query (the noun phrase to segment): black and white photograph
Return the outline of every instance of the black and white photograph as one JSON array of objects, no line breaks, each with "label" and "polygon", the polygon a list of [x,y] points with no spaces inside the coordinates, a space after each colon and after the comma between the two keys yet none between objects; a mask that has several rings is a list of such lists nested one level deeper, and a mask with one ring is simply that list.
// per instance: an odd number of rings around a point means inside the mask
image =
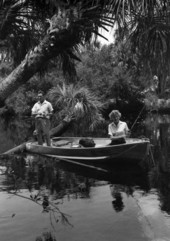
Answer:
[{"label": "black and white photograph", "polygon": [[170,241],[170,0],[0,0],[0,241]]}]

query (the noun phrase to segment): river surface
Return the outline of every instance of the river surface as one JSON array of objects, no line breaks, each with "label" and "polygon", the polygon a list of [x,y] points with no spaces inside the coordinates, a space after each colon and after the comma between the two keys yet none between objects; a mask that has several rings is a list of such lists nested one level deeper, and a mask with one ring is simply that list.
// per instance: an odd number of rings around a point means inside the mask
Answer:
[{"label": "river surface", "polygon": [[[152,149],[153,159],[138,166],[121,166],[105,165],[84,167],[36,155],[25,154],[12,156],[7,159],[1,157],[0,165],[0,241],[42,241],[46,240],[69,241],[144,241],[148,240],[161,241],[170,241],[170,126],[170,116],[166,115],[162,116],[154,114],[149,116],[142,122],[137,124],[134,131],[136,136],[142,135],[149,138],[153,144]],[[1,132],[1,136],[4,135],[6,139],[1,140],[0,149],[1,153],[13,145],[14,141],[6,132]]]}]

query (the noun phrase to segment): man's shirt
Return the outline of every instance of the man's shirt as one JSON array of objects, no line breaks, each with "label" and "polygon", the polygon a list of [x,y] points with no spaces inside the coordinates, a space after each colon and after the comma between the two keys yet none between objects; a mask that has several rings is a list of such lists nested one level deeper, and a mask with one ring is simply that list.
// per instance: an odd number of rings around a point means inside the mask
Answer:
[{"label": "man's shirt", "polygon": [[49,119],[50,117],[49,113],[50,114],[51,114],[53,110],[53,108],[50,102],[49,102],[45,100],[44,101],[42,104],[39,100],[37,103],[35,103],[32,109],[32,114],[37,116],[34,118],[38,118],[41,117]]},{"label": "man's shirt", "polygon": [[120,135],[126,134],[125,135],[128,133],[129,129],[126,123],[126,122],[119,121],[118,125],[115,125],[113,121],[110,125],[109,123],[108,130],[108,134],[111,135],[116,133],[120,133],[118,134]]}]

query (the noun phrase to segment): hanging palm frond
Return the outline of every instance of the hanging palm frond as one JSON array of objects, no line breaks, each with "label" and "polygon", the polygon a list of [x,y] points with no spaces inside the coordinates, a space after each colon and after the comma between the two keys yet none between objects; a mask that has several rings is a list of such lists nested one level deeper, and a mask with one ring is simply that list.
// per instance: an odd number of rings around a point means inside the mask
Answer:
[{"label": "hanging palm frond", "polygon": [[63,84],[62,86],[58,86],[54,88],[51,89],[48,94],[49,98],[53,104],[54,107],[56,111],[56,119],[59,121],[63,120],[66,116],[71,116],[69,117],[73,119],[79,123],[84,123],[84,128],[86,127],[89,129],[93,129],[102,123],[103,123],[104,120],[101,114],[102,103],[98,100],[98,98],[85,87],[80,87],[72,85],[67,85]]}]

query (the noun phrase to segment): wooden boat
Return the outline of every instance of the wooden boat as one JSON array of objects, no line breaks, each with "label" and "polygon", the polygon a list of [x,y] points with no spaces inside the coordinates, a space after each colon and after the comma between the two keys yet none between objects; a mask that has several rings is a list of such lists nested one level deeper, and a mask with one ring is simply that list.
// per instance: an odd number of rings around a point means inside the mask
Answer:
[{"label": "wooden boat", "polygon": [[109,145],[111,141],[109,138],[93,138],[95,145],[94,147],[83,147],[79,145],[79,140],[80,142],[81,137],[58,137],[52,139],[52,146],[39,145],[35,142],[30,142],[26,143],[26,151],[32,153],[51,156],[65,159],[83,161],[93,160],[97,161],[109,159],[119,160],[117,159],[125,160],[129,159],[133,160],[140,161],[146,158],[149,153],[150,143],[148,139],[127,138],[126,143],[115,145]]}]

